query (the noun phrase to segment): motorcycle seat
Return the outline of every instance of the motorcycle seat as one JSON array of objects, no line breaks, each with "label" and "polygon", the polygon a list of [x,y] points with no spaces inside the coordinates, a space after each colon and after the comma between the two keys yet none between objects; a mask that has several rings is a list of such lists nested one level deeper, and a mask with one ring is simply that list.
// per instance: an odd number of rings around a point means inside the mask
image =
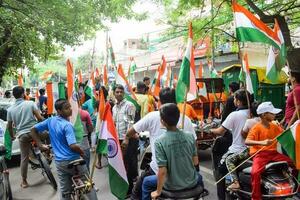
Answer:
[{"label": "motorcycle seat", "polygon": [[161,195],[162,198],[179,199],[187,199],[196,197],[200,197],[200,196],[204,191],[203,187],[199,185],[198,185],[193,188],[186,189],[178,191],[174,191],[163,189]]},{"label": "motorcycle seat", "polygon": [[286,167],[288,167],[288,163],[285,161],[277,161],[279,162],[274,162],[268,163],[265,167],[265,171],[272,169],[270,168],[275,169],[282,169]]},{"label": "motorcycle seat", "polygon": [[6,154],[6,149],[4,145],[0,145],[0,156],[2,156]]},{"label": "motorcycle seat", "polygon": [[83,165],[86,164],[85,160],[81,158],[70,162],[69,164],[68,162],[68,168],[70,169],[74,167],[79,165]]},{"label": "motorcycle seat", "polygon": [[[284,167],[288,167],[288,163],[285,161],[280,161],[278,162],[273,162],[269,163],[265,166],[265,170],[263,171],[267,172],[274,169],[283,169]],[[242,172],[246,174],[251,174],[252,168],[253,167],[248,167],[242,170]]]}]

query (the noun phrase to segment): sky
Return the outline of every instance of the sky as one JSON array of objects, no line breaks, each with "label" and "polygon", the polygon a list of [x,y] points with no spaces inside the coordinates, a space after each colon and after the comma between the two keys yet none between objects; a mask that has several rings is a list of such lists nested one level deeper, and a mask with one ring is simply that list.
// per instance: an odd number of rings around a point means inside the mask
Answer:
[{"label": "sky", "polygon": [[[142,0],[138,2],[133,8],[135,12],[141,12],[148,11],[149,17],[145,20],[141,21],[122,19],[117,23],[108,23],[109,30],[108,34],[111,39],[112,44],[116,55],[123,45],[123,41],[127,39],[140,38],[148,33],[153,35],[165,29],[167,25],[162,25],[157,23],[158,19],[162,16],[163,10],[162,6],[159,6],[148,0]],[[67,57],[76,58],[81,55],[89,52],[92,53],[93,48],[94,40],[90,40],[88,41],[84,41],[82,45],[73,47],[66,46],[64,54]],[[105,53],[106,37],[106,33],[103,31],[98,31],[96,34],[96,41],[95,46],[96,54],[100,56],[101,52]]]}]

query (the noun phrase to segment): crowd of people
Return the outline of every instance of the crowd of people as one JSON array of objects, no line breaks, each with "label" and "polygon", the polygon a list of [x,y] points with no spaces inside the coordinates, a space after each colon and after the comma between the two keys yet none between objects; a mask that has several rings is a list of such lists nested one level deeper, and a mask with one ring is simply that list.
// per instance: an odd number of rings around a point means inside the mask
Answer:
[{"label": "crowd of people", "polygon": [[[191,120],[200,120],[190,104],[184,109],[182,104],[177,104],[174,89],[167,87],[161,89],[158,98],[152,95],[150,89],[150,78],[146,77],[141,81],[137,82],[135,92],[138,107],[126,98],[126,91],[123,85],[116,84],[109,90],[100,84],[96,85],[94,93],[98,97],[101,89],[105,100],[111,104],[114,123],[116,128],[123,155],[129,186],[127,195],[132,199],[140,199],[145,200],[158,198],[161,194],[163,188],[169,190],[182,190],[192,188],[198,185],[204,188],[202,177],[199,172],[199,162],[196,143],[197,137]],[[44,89],[40,89],[39,101],[38,106],[34,101],[30,101],[29,95],[21,85],[13,88],[12,93],[17,102],[7,110],[8,129],[13,141],[18,136],[21,153],[21,187],[25,188],[31,185],[27,181],[27,171],[29,159],[30,142],[34,139],[42,150],[48,149],[41,141],[41,137],[49,136],[57,170],[60,188],[60,199],[68,199],[72,184],[71,180],[74,170],[67,168],[68,163],[81,157],[86,161],[86,166],[80,166],[80,173],[88,174],[90,170],[90,154],[96,146],[95,130],[99,104],[99,97],[96,101],[91,97],[84,93],[85,84],[79,84],[79,92],[80,116],[84,128],[83,141],[78,144],[75,137],[74,128],[69,119],[72,113],[71,104],[65,99],[59,99],[55,102],[56,116],[47,116],[44,112],[47,101]],[[297,119],[297,108],[300,108],[294,103],[300,104],[300,72],[292,71],[290,75],[294,91],[288,94],[285,112],[285,118],[282,124],[274,123],[275,115],[282,111],[275,108],[271,102],[255,103],[252,96],[243,89],[239,89],[239,83],[233,83],[229,84],[230,92],[222,113],[222,126],[210,130],[214,135],[221,136],[231,135],[232,143],[222,158],[219,164],[225,166],[231,172],[241,161],[247,159],[250,155],[257,154],[253,157],[252,178],[252,193],[255,200],[261,198],[260,185],[260,176],[266,164],[271,161],[287,161],[293,166],[291,160],[286,156],[277,152],[275,137],[282,133],[283,128],[290,127]],[[148,130],[152,157],[149,168],[139,174],[138,169],[138,153],[139,139],[138,134]],[[228,189],[235,190],[240,188],[237,173],[231,173],[232,183]],[[102,169],[102,155],[99,153],[96,168]],[[89,194],[90,199],[97,199],[96,191],[92,190]],[[218,190],[218,199],[224,199],[224,191]],[[267,147],[260,151],[263,146]]]}]

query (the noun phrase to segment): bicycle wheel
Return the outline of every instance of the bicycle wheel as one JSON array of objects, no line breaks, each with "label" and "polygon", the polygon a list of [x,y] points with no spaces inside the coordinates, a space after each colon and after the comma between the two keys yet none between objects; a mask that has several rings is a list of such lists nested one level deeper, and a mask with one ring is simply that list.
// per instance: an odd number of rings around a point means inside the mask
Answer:
[{"label": "bicycle wheel", "polygon": [[46,159],[42,154],[38,154],[37,157],[40,163],[40,164],[44,170],[45,174],[46,172],[47,177],[49,180],[52,186],[56,191],[57,189],[57,183],[52,173],[49,165],[47,160]]}]

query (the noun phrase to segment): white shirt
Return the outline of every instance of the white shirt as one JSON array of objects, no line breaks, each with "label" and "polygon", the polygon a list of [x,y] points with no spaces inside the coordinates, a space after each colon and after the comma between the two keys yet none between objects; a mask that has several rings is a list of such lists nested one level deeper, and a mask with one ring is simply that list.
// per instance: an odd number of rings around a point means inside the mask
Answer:
[{"label": "white shirt", "polygon": [[[150,166],[155,173],[157,174],[158,170],[158,168],[155,155],[155,147],[154,145],[156,140],[159,136],[165,132],[166,131],[160,130],[165,128],[161,125],[159,111],[154,111],[149,113],[139,121],[135,124],[133,126],[134,130],[139,133],[141,132],[148,131],[150,135],[150,144],[152,155],[152,160],[150,164]],[[197,137],[191,121],[187,116],[185,116],[184,125],[184,131],[192,133],[194,136],[196,140],[198,138]],[[180,128],[182,121],[182,115],[180,115],[180,118],[178,122],[177,127]]]},{"label": "white shirt", "polygon": [[241,132],[249,115],[249,111],[248,109],[245,109],[236,111],[230,113],[223,123],[222,124],[223,127],[230,131],[231,130],[233,142],[232,140],[232,145],[230,146],[228,151],[231,153],[235,153],[240,152],[247,148],[247,147],[245,144],[245,140],[242,136]]}]

